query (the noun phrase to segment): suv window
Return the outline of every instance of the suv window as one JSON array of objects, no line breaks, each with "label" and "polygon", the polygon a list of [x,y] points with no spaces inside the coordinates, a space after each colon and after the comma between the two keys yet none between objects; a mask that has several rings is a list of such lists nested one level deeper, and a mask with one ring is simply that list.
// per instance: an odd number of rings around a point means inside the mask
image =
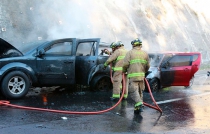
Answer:
[{"label": "suv window", "polygon": [[96,42],[82,42],[84,43],[79,43],[77,49],[76,56],[95,56],[96,44]]},{"label": "suv window", "polygon": [[173,58],[168,61],[170,66],[173,67],[186,66],[188,66],[192,63],[190,62],[191,60],[190,61],[191,56],[187,55],[175,55]]},{"label": "suv window", "polygon": [[45,53],[48,54],[64,55],[71,55],[72,51],[71,52],[72,48],[72,42],[62,42],[58,43],[51,45],[49,49],[48,50],[47,49]]}]

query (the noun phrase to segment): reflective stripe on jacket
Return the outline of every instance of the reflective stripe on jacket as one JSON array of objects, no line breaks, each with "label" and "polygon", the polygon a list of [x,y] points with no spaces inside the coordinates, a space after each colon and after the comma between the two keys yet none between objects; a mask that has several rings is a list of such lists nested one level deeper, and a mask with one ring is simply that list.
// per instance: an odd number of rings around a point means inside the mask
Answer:
[{"label": "reflective stripe on jacket", "polygon": [[127,76],[134,81],[136,81],[143,80],[145,76],[145,74],[149,69],[150,66],[149,61],[149,57],[147,53],[145,51],[141,50],[140,46],[137,46],[135,47],[131,50],[128,52],[127,53],[124,59],[123,70],[123,72],[127,72],[128,75]]},{"label": "reflective stripe on jacket", "polygon": [[122,71],[123,60],[125,56],[127,51],[123,48],[125,47],[120,47],[119,49],[115,50],[113,54],[111,55],[110,56],[107,61],[106,61],[104,65],[106,66],[110,64],[112,62],[116,63],[115,64],[113,68],[114,71]]}]

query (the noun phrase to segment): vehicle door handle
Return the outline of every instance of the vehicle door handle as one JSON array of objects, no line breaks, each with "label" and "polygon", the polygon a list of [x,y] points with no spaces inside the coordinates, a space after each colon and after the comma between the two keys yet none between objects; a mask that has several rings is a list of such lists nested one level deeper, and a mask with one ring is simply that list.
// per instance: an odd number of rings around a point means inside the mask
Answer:
[{"label": "vehicle door handle", "polygon": [[69,60],[65,60],[64,63],[73,63],[73,61]]},{"label": "vehicle door handle", "polygon": [[186,68],[185,67],[184,71],[188,71],[190,69]]}]

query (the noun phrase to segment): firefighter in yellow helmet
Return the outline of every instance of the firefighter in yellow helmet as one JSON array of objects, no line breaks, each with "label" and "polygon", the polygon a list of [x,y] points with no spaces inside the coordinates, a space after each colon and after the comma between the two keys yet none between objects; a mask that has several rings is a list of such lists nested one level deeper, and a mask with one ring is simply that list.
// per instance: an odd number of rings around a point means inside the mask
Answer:
[{"label": "firefighter in yellow helmet", "polygon": [[113,52],[114,54],[114,52],[116,49],[116,43],[114,42],[112,42],[110,46],[110,47],[112,50],[112,52],[108,51],[110,50],[104,49],[105,54],[111,55]]},{"label": "firefighter in yellow helmet", "polygon": [[[113,93],[111,99],[112,100],[116,100],[120,98],[120,89],[122,86],[122,70],[123,60],[127,51],[125,50],[123,46],[125,46],[120,42],[122,41],[118,41],[116,44],[116,48],[113,54],[110,55],[110,56],[104,64],[104,68],[105,68],[112,62],[116,63],[115,64],[113,67],[114,74],[113,75]],[[125,94],[124,96],[125,100],[127,98],[127,94]]]},{"label": "firefighter in yellow helmet", "polygon": [[131,97],[135,102],[134,111],[135,114],[138,114],[143,111],[143,91],[145,88],[144,80],[145,76],[145,74],[149,69],[150,66],[149,61],[149,57],[147,53],[145,51],[141,50],[142,45],[142,41],[138,38],[134,40],[131,43],[133,47],[132,50],[128,51],[124,59],[123,68],[123,73],[126,73],[127,71],[127,76],[129,81],[128,90],[129,88],[129,93]]},{"label": "firefighter in yellow helmet", "polygon": [[[125,50],[127,54],[127,50],[124,48],[124,44],[120,41],[118,41],[116,45],[117,48],[116,49],[120,48]],[[126,84],[124,95],[123,99],[127,99],[128,95],[128,86],[127,85],[129,84]],[[120,87],[121,91],[122,90],[123,86],[122,87],[123,83],[122,82],[122,84]],[[127,77],[126,80],[128,83]]]}]

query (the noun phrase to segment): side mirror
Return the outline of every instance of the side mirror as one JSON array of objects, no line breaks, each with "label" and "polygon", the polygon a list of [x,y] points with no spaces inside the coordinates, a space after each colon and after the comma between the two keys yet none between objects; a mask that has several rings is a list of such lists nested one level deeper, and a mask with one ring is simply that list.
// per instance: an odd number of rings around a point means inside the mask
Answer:
[{"label": "side mirror", "polygon": [[45,50],[44,49],[40,49],[38,52],[38,56],[41,57],[44,55],[45,55]]}]

